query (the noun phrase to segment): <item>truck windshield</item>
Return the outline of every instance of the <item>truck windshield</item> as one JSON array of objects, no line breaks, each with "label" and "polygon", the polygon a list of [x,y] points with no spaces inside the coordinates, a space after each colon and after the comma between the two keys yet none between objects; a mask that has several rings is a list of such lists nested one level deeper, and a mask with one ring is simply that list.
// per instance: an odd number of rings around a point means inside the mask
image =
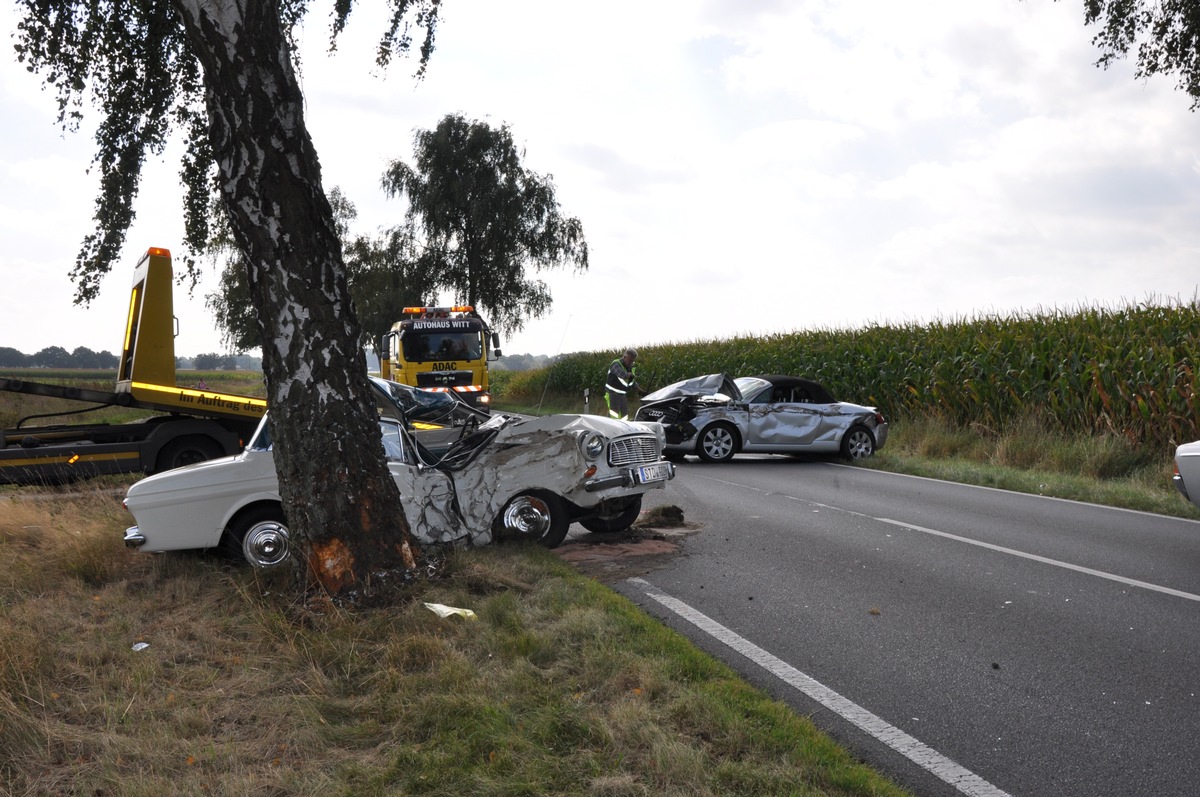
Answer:
[{"label": "truck windshield", "polygon": [[403,352],[405,360],[412,362],[467,360],[478,360],[481,356],[481,339],[478,332],[462,332],[426,333],[411,331],[403,338]]}]

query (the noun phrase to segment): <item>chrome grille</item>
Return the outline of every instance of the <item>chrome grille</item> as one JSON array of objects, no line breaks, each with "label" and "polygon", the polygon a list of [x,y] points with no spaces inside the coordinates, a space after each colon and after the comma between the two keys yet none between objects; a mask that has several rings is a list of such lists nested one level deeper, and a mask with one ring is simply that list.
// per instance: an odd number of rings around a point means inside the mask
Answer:
[{"label": "chrome grille", "polygon": [[660,455],[657,440],[654,435],[639,435],[613,440],[609,446],[608,459],[609,465],[614,466],[634,465],[659,461]]}]

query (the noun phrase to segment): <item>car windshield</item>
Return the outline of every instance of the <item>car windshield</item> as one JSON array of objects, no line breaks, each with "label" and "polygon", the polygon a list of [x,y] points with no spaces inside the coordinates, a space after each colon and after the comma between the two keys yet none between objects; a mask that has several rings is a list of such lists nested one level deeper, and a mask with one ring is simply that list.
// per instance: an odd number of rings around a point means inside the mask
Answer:
[{"label": "car windshield", "polygon": [[[379,427],[386,458],[390,461],[403,462],[410,462],[409,448],[406,443],[400,424],[388,419],[379,419]],[[273,446],[268,423],[264,417],[250,442],[245,449],[249,451],[270,451]]]},{"label": "car windshield", "polygon": [[403,409],[409,417],[420,417],[428,411],[442,411],[453,408],[457,403],[454,398],[446,393],[421,390],[395,382],[386,380],[379,380],[380,383]]},{"label": "car windshield", "polygon": [[770,399],[772,386],[770,382],[756,377],[741,377],[734,380],[744,400],[748,403],[761,403]]},{"label": "car windshield", "polygon": [[[410,422],[424,422],[436,424],[453,424],[462,418],[464,412],[474,412],[451,393],[425,390],[388,380],[372,377],[372,381],[378,390],[377,403],[382,416],[393,417]],[[401,410],[404,417],[402,419],[396,411],[385,406],[384,402],[390,402],[392,406]]]},{"label": "car windshield", "polygon": [[246,450],[261,451],[271,450],[271,437],[266,415],[264,415],[250,441],[246,446]]},{"label": "car windshield", "polygon": [[403,351],[405,359],[411,362],[468,360],[478,360],[481,356],[481,340],[479,332],[463,332],[425,333],[410,332],[403,339]]}]

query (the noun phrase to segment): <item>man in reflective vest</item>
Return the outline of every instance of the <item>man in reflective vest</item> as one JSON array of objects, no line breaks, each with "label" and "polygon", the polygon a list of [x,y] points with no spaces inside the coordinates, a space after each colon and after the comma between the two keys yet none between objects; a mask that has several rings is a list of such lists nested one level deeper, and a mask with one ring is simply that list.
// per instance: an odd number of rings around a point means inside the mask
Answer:
[{"label": "man in reflective vest", "polygon": [[615,419],[628,420],[627,397],[630,392],[637,387],[636,380],[636,368],[635,363],[638,353],[633,349],[627,349],[621,358],[613,361],[608,370],[607,374],[605,398],[610,417]]}]

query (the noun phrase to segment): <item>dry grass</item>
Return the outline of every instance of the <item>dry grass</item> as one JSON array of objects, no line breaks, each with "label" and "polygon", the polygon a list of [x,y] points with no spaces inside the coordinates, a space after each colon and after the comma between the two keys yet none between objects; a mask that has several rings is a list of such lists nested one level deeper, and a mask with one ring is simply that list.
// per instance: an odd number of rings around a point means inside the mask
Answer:
[{"label": "dry grass", "polygon": [[[199,555],[146,555],[127,552],[119,542],[128,518],[111,492],[98,490],[44,500],[0,498],[0,752],[0,795],[156,795],[169,794],[312,795],[434,794],[475,795],[891,795],[902,793],[854,761],[787,708],[766,698],[613,592],[579,575],[542,548],[499,547],[451,556],[441,580],[419,583],[395,605],[354,610],[294,602],[290,582]],[[472,608],[479,619],[441,618],[423,607],[425,601]]]}]

